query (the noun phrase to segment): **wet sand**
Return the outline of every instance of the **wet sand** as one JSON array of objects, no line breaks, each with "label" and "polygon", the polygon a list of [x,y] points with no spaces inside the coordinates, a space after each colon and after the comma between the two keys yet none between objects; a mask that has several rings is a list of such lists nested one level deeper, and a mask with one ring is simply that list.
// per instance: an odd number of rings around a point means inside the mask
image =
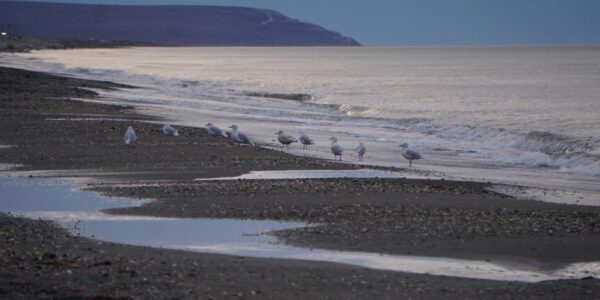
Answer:
[{"label": "wet sand", "polygon": [[[62,99],[57,97],[95,98],[95,93],[80,88],[123,88],[113,83],[86,81],[0,67],[0,143],[14,146],[0,151],[0,161],[21,164],[23,170],[97,170],[96,179],[130,183],[163,182],[168,184],[152,187],[116,187],[109,183],[95,183],[93,189],[112,195],[158,199],[141,207],[110,210],[110,213],[181,217],[223,217],[306,221],[320,226],[275,233],[288,243],[310,247],[521,262],[551,268],[569,262],[600,260],[600,209],[592,207],[561,205],[511,199],[486,190],[486,184],[402,179],[353,180],[349,179],[263,181],[193,182],[194,178],[236,176],[252,170],[319,169],[350,169],[360,167],[326,160],[299,157],[261,148],[236,145],[228,140],[208,136],[202,129],[182,128],[178,139],[163,137],[160,125],[145,122],[159,120],[137,114],[129,107],[102,105]],[[73,237],[43,221],[24,220],[1,215],[3,264],[0,294],[13,297],[67,296],[217,298],[259,295],[278,298],[331,297],[335,298],[364,297],[474,298],[483,295],[492,298],[570,297],[593,298],[600,295],[600,280],[565,280],[548,283],[522,284],[376,271],[342,265],[265,259],[243,258],[117,245]],[[123,146],[122,135],[127,125],[134,125],[140,141],[133,147]],[[98,272],[92,265],[105,260],[111,261]],[[51,262],[63,259],[64,253],[69,264]]]}]

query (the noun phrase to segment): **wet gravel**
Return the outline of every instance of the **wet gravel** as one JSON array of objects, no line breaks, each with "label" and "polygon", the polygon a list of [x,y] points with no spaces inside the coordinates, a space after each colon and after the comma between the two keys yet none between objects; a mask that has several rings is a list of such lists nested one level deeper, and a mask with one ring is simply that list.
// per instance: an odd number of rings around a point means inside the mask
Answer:
[{"label": "wet gravel", "polygon": [[[62,99],[56,97],[94,97],[95,93],[82,88],[111,88],[125,87],[111,83],[86,81],[0,67],[0,143],[14,146],[0,151],[0,162],[20,163],[25,170],[82,169],[123,172],[110,177],[126,183],[155,183],[160,180],[169,184],[152,187],[121,187],[99,184],[93,188],[106,194],[158,199],[141,207],[110,211],[114,213],[191,217],[228,217],[306,221],[321,225],[304,229],[275,233],[292,244],[329,248],[519,261],[553,267],[571,261],[597,260],[600,252],[598,210],[592,207],[559,205],[510,199],[485,190],[485,184],[416,180],[316,180],[193,182],[193,178],[235,176],[253,170],[302,169],[346,169],[359,167],[322,160],[297,157],[270,150],[236,145],[227,140],[207,136],[203,130],[181,127],[178,140],[163,137],[160,125],[143,122],[159,120],[135,114],[130,107],[101,105]],[[596,298],[600,293],[600,283],[597,279],[558,281],[534,284],[499,282],[377,271],[334,264],[246,258],[182,252],[111,244],[72,236],[49,222],[23,219],[0,214],[0,298],[141,298],[341,298],[462,298]],[[122,133],[132,123],[141,138],[134,148],[122,145]]]}]

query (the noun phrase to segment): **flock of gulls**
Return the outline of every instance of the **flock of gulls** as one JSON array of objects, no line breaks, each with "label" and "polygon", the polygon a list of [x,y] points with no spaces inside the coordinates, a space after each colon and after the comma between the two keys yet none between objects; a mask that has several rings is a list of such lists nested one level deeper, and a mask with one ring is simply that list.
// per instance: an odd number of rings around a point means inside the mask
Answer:
[{"label": "flock of gulls", "polygon": [[[213,136],[230,138],[237,143],[251,145],[255,145],[251,139],[245,134],[239,130],[237,125],[232,125],[228,127],[232,130],[227,132],[212,124],[211,122],[205,125],[208,133]],[[283,130],[276,132],[277,139],[284,147],[288,147],[293,143],[300,142],[303,146],[303,150],[315,144],[314,140],[302,131],[298,139],[291,135],[285,133]],[[409,161],[409,167],[412,167],[412,161],[422,159],[422,156],[417,152],[408,148],[408,145],[406,143],[399,145],[402,149],[402,156]],[[334,156],[334,160],[339,159],[341,161],[344,150],[342,146],[338,144],[338,139],[335,137],[330,137],[331,145],[330,150]],[[132,145],[137,139],[136,133],[131,125],[126,130],[124,137],[125,144]],[[163,133],[167,136],[172,136],[174,137],[179,136],[178,130],[170,125],[163,125]],[[366,145],[361,141],[355,150],[358,156],[361,161],[366,151]]]}]

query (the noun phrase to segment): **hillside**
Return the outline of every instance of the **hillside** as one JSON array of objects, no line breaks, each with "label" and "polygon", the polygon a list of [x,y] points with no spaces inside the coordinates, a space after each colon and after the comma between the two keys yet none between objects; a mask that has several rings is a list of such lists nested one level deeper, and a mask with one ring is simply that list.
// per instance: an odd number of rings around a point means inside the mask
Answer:
[{"label": "hillside", "polygon": [[188,46],[312,46],[320,45],[329,46],[350,46],[359,45],[356,41],[339,33],[327,30],[319,26],[290,18],[275,11],[269,10],[238,7],[212,6],[146,6],[98,5],[30,2],[0,1],[0,30],[16,35],[54,39],[63,39],[121,41],[131,41],[161,45]]}]

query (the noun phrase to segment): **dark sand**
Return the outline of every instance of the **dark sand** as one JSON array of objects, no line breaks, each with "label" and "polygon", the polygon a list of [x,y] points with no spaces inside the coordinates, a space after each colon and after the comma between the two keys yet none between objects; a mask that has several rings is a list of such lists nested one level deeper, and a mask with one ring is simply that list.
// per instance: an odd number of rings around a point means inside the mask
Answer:
[{"label": "dark sand", "polygon": [[[113,83],[85,81],[5,68],[0,69],[0,143],[16,147],[0,150],[0,162],[21,163],[24,170],[91,169],[100,172],[122,172],[115,178],[127,182],[166,180],[171,184],[150,188],[115,188],[107,184],[99,184],[94,188],[108,194],[154,198],[158,200],[141,207],[115,210],[111,213],[191,217],[230,217],[305,221],[323,225],[304,229],[276,233],[288,242],[313,247],[375,251],[390,253],[477,258],[523,262],[552,268],[567,262],[598,260],[600,256],[600,217],[598,208],[515,200],[485,191],[485,184],[414,180],[317,180],[193,182],[192,178],[234,176],[252,170],[301,169],[345,169],[358,167],[324,160],[297,157],[271,150],[236,145],[225,139],[213,138],[200,129],[180,128],[181,137],[176,139],[163,137],[160,125],[141,122],[157,120],[133,113],[131,108],[57,99],[61,97],[95,97],[94,93],[78,87],[119,88]],[[109,244],[71,236],[46,222],[27,220],[0,215],[1,260],[0,297],[11,298],[49,297],[170,298],[212,298],[264,296],[278,298],[365,298],[369,297],[388,298],[408,297],[425,298],[595,298],[600,297],[600,280],[568,280],[531,284],[488,281],[376,271],[334,264],[234,257]],[[136,129],[140,141],[133,147],[123,146],[122,133],[131,123]]]}]

